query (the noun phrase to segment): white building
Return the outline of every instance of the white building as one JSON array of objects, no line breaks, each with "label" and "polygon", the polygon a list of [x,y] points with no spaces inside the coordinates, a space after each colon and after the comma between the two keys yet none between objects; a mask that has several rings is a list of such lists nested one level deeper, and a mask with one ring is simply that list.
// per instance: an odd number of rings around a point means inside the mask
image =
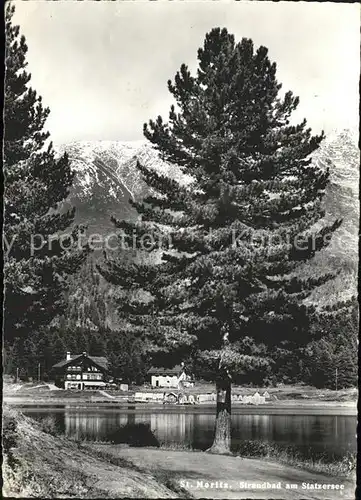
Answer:
[{"label": "white building", "polygon": [[151,387],[159,387],[178,388],[182,385],[187,386],[193,386],[194,384],[191,376],[187,373],[183,362],[181,365],[177,365],[172,368],[159,368],[153,367],[147,372],[150,376]]}]

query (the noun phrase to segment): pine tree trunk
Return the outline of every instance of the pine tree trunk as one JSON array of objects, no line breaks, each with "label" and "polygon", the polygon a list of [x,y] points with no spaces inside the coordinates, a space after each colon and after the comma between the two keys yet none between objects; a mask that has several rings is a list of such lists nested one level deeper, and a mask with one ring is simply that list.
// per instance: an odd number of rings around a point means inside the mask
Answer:
[{"label": "pine tree trunk", "polygon": [[231,377],[223,371],[216,383],[217,401],[215,431],[214,441],[211,448],[206,451],[216,454],[230,454],[231,440]]}]

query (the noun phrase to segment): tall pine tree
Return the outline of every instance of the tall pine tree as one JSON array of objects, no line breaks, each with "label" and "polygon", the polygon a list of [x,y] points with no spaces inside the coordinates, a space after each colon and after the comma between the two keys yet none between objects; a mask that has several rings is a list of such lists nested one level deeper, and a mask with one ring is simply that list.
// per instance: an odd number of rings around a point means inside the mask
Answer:
[{"label": "tall pine tree", "polygon": [[4,131],[4,252],[5,256],[4,273],[5,278],[4,309],[4,333],[5,347],[14,359],[10,360],[13,367],[26,356],[27,339],[53,319],[64,307],[63,292],[66,287],[67,276],[75,272],[86,256],[87,250],[78,244],[78,228],[74,227],[70,231],[73,241],[65,237],[62,243],[58,236],[64,233],[74,222],[74,210],[61,211],[62,202],[67,198],[73,177],[67,156],[56,159],[52,145],[49,141],[49,133],[44,131],[44,125],[50,110],[43,107],[42,100],[30,86],[31,74],[26,71],[26,59],[27,47],[25,39],[19,32],[19,27],[12,24],[15,8],[9,2],[6,9],[5,97]]},{"label": "tall pine tree", "polygon": [[125,242],[136,242],[140,250],[157,253],[159,246],[163,246],[161,260],[149,259],[141,264],[122,264],[122,257],[109,257],[101,271],[108,280],[128,290],[119,307],[120,313],[134,325],[135,331],[143,332],[156,344],[151,354],[155,363],[182,361],[186,356],[217,368],[217,413],[214,444],[209,451],[216,453],[228,453],[230,449],[231,380],[233,372],[252,365],[262,367],[262,353],[283,346],[290,349],[309,342],[308,332],[313,310],[302,304],[313,288],[325,282],[330,276],[315,276],[306,280],[297,274],[297,268],[329,243],[330,236],[341,223],[336,221],[330,226],[323,225],[322,199],[329,175],[312,164],[310,155],[318,148],[323,136],[313,136],[305,121],[296,126],[290,125],[290,117],[300,101],[290,91],[282,95],[276,77],[276,64],[270,62],[265,46],[255,51],[251,39],[243,39],[238,44],[227,30],[216,28],[206,35],[203,48],[198,49],[198,73],[193,77],[184,63],[168,87],[177,104],[171,107],[168,124],[160,117],[144,126],[145,137],[152,142],[165,160],[178,166],[190,182],[177,182],[139,164],[138,168],[154,193],[141,202],[132,202],[142,219],[134,223],[114,219]]}]

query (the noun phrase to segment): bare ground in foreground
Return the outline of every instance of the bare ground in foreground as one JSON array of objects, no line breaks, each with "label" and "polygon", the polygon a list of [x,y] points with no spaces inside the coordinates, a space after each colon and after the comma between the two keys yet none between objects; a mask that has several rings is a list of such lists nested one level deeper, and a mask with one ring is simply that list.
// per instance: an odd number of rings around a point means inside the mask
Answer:
[{"label": "bare ground in foreground", "polygon": [[[214,455],[203,452],[173,451],[145,448],[129,448],[117,445],[97,444],[92,447],[114,457],[129,460],[137,466],[152,471],[167,471],[179,485],[183,485],[195,498],[264,499],[332,499],[343,498],[349,500],[355,497],[355,482],[351,479],[342,479],[319,473],[307,471],[267,460],[242,458],[231,456],[222,456]],[[241,481],[251,483],[281,483],[282,488],[278,490],[243,489],[239,486]],[[335,484],[344,485],[344,490],[310,490],[302,489],[302,483]],[[286,489],[286,484],[297,484],[298,488],[291,491]]]}]

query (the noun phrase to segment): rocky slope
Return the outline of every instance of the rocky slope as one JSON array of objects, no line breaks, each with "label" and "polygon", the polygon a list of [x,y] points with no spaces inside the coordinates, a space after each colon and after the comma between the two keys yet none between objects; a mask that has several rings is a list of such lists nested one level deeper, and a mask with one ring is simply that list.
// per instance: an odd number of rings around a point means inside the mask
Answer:
[{"label": "rocky slope", "polygon": [[343,257],[351,263],[355,263],[357,259],[358,244],[359,210],[358,196],[359,194],[359,171],[360,155],[357,145],[357,137],[349,131],[344,131],[325,140],[325,144],[321,147],[314,160],[322,167],[329,167],[330,171],[330,182],[326,193],[325,200],[326,216],[329,221],[335,218],[343,218],[343,223],[333,240],[329,248],[330,254],[335,257]]},{"label": "rocky slope", "polygon": [[[67,152],[76,175],[69,202],[76,207],[76,222],[88,224],[88,234],[100,233],[103,237],[115,230],[110,218],[113,214],[120,219],[128,220],[137,218],[137,213],[129,204],[129,198],[138,200],[148,194],[149,190],[136,167],[136,161],[161,173],[182,180],[182,174],[178,169],[161,160],[157,151],[147,141],[125,142],[97,141],[99,142],[75,142],[58,147],[58,153]],[[330,270],[341,273],[335,279],[314,292],[311,299],[320,304],[328,303],[346,299],[356,293],[356,273],[358,261],[358,232],[359,210],[358,195],[360,154],[357,145],[358,136],[353,131],[346,130],[329,135],[312,160],[322,167],[330,169],[330,181],[325,198],[326,217],[329,221],[342,217],[343,223],[334,236],[331,245],[317,255],[312,264],[305,267],[304,273],[314,272],[315,267],[326,271]],[[73,294],[74,298],[73,305],[83,301],[80,296],[86,294],[86,310],[94,308],[93,301],[89,295],[87,281],[83,276],[81,280],[75,280]],[[109,288],[103,283],[106,304],[109,300]],[[82,321],[78,318],[79,327]]]},{"label": "rocky slope", "polygon": [[[101,235],[103,243],[95,244],[96,248],[106,244],[106,237],[114,233],[115,229],[110,217],[115,215],[118,219],[133,220],[139,216],[136,211],[129,203],[129,199],[140,200],[150,192],[136,167],[137,161],[164,174],[181,179],[181,174],[178,169],[161,161],[158,154],[150,144],[145,141],[125,142],[97,141],[99,142],[76,142],[60,146],[56,149],[60,153],[67,152],[73,168],[76,173],[68,204],[76,207],[76,224],[87,224],[87,235],[88,239],[93,235]],[[118,291],[105,282],[95,268],[95,264],[103,259],[102,251],[95,251],[76,276],[71,278],[68,310],[60,322],[63,327],[96,330],[102,326],[113,329],[119,326],[116,310]],[[123,253],[123,258],[132,258],[127,251]],[[114,246],[114,239],[110,243]]]},{"label": "rocky slope", "polygon": [[120,219],[131,219],[138,216],[129,203],[129,199],[138,200],[150,192],[136,167],[137,161],[150,168],[154,168],[160,173],[180,179],[182,174],[177,168],[162,161],[152,145],[145,141],[124,142],[104,141],[97,142],[76,142],[63,145],[57,148],[59,153],[67,152],[71,161],[72,167],[76,172],[74,183],[69,199],[70,203],[77,208],[77,222],[88,224],[88,233],[97,231],[104,235],[109,230],[113,231],[114,227],[109,219],[113,215]]},{"label": "rocky slope", "polygon": [[358,246],[359,242],[358,236],[359,228],[359,175],[360,153],[357,145],[358,137],[354,131],[344,130],[328,137],[315,156],[314,161],[324,168],[328,167],[330,171],[330,182],[327,189],[324,201],[325,202],[326,218],[330,222],[339,218],[343,220],[341,227],[335,233],[328,248],[318,253],[309,267],[311,269],[316,268],[339,273],[336,278],[313,292],[311,299],[319,304],[324,304],[341,300],[346,300],[357,293]]}]

